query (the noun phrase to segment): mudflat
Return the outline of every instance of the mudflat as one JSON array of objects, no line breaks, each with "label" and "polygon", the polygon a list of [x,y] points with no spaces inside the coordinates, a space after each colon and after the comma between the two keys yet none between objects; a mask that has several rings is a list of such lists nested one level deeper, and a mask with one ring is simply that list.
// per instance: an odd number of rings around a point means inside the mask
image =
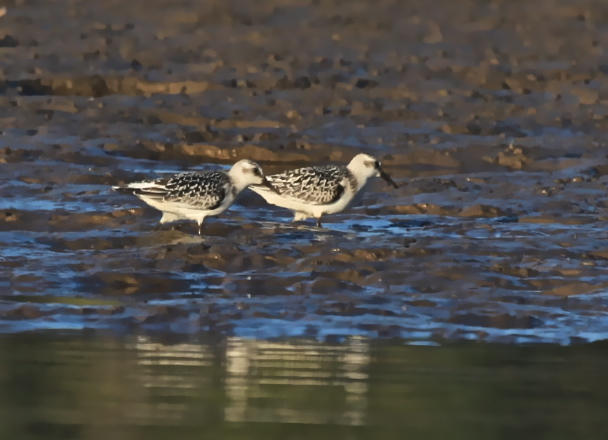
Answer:
[{"label": "mudflat", "polygon": [[[9,2],[0,21],[0,281],[0,332],[60,329],[102,329],[179,334],[206,333],[264,338],[295,336],[331,341],[354,335],[429,343],[465,339],[501,342],[560,342],[594,341],[608,338],[607,144],[608,122],[608,2],[587,0],[578,2],[424,1],[159,1],[50,2],[33,0]],[[397,190],[376,179],[345,212],[327,217],[321,230],[312,222],[292,223],[289,211],[267,205],[255,193],[245,192],[228,212],[205,223],[205,236],[199,237],[193,224],[156,225],[160,215],[134,198],[111,191],[109,186],[189,169],[225,168],[242,157],[259,161],[267,174],[307,164],[346,163],[359,151],[375,155],[400,186]]]}]

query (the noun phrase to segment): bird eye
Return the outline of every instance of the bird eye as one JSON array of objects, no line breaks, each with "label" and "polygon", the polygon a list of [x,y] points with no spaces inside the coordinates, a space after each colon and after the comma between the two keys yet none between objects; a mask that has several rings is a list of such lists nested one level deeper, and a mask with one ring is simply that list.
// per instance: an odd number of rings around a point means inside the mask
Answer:
[{"label": "bird eye", "polygon": [[262,174],[259,168],[254,168],[253,170],[253,174],[256,176],[261,177]]},{"label": "bird eye", "polygon": [[379,161],[376,160],[374,163],[374,167],[377,169],[379,169],[381,165]]}]

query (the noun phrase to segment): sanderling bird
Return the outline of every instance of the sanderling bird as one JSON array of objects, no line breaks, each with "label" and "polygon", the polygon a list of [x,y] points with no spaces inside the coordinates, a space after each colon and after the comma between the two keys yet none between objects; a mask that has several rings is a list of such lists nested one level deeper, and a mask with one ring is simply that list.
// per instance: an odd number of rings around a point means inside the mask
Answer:
[{"label": "sanderling bird", "polygon": [[130,183],[125,186],[112,186],[114,190],[125,191],[133,194],[152,207],[161,211],[163,214],[160,220],[161,224],[184,219],[197,221],[198,227],[199,236],[202,231],[202,223],[207,216],[215,216],[225,211],[234,201],[239,193],[250,185],[256,184],[263,185],[272,192],[273,188],[264,175],[260,166],[252,161],[244,159],[235,163],[228,172],[216,171],[192,172],[183,172],[167,178]]},{"label": "sanderling bird", "polygon": [[369,177],[381,177],[396,188],[399,187],[382,168],[380,162],[372,156],[365,154],[357,154],[347,166],[330,165],[305,167],[267,176],[274,191],[258,185],[254,185],[249,188],[262,196],[267,202],[294,211],[293,221],[303,220],[312,217],[317,219],[317,226],[321,228],[321,217],[326,214],[330,214],[342,211],[365,185]]}]

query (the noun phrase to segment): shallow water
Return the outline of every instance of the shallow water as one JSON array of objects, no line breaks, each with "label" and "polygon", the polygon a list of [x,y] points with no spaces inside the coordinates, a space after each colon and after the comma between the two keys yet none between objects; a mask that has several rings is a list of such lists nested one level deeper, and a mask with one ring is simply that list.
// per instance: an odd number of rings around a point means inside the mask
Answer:
[{"label": "shallow water", "polygon": [[[355,335],[370,337],[395,337],[430,343],[453,339],[468,339],[510,342],[556,342],[562,344],[606,339],[608,298],[603,287],[608,278],[602,261],[590,256],[606,235],[602,228],[593,224],[522,223],[509,218],[469,218],[421,215],[368,216],[360,209],[330,218],[325,229],[274,222],[271,218],[253,220],[250,211],[237,206],[230,217],[209,221],[206,237],[195,236],[191,224],[176,232],[155,226],[155,212],[142,216],[126,214],[134,226],[109,228],[103,222],[84,231],[69,227],[72,215],[84,217],[88,214],[61,214],[61,233],[30,230],[0,232],[0,257],[8,273],[4,284],[11,294],[2,296],[0,331],[6,333],[51,329],[114,329],[120,333],[132,330],[186,334],[205,332],[247,337],[270,338],[304,335],[321,341]],[[90,214],[112,219],[112,214]]]},{"label": "shallow water", "polygon": [[417,347],[353,337],[334,345],[307,340],[277,341],[250,340],[237,337],[208,341],[197,338],[162,340],[142,336],[116,337],[48,334],[44,335],[0,335],[0,438],[95,439],[110,436],[114,438],[295,438],[366,438],[387,439],[408,437],[489,439],[494,438],[603,438],[608,427],[605,419],[608,360],[605,343],[564,347],[548,345],[513,346],[486,344],[451,344],[441,347]]}]

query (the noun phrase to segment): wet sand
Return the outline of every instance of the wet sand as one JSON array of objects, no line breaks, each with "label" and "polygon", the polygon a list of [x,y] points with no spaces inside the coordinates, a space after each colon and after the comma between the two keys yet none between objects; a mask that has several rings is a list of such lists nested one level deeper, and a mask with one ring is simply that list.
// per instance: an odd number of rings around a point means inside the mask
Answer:
[{"label": "wet sand", "polygon": [[[298,336],[330,341],[352,335],[430,343],[463,339],[506,342],[578,342],[608,338],[607,143],[608,115],[608,4],[602,1],[560,2],[439,1],[430,9],[427,2],[254,2],[186,2],[11,2],[0,22],[0,291],[0,332],[82,328],[125,332],[200,333],[266,338]],[[327,218],[321,230],[309,223],[292,224],[289,211],[268,206],[253,192],[245,192],[228,212],[205,223],[206,235],[199,239],[192,224],[158,227],[159,214],[132,197],[111,192],[110,185],[187,169],[223,168],[243,157],[259,161],[267,173],[307,164],[344,163],[361,150],[376,155],[401,187],[395,190],[375,180],[349,209]]]}]

